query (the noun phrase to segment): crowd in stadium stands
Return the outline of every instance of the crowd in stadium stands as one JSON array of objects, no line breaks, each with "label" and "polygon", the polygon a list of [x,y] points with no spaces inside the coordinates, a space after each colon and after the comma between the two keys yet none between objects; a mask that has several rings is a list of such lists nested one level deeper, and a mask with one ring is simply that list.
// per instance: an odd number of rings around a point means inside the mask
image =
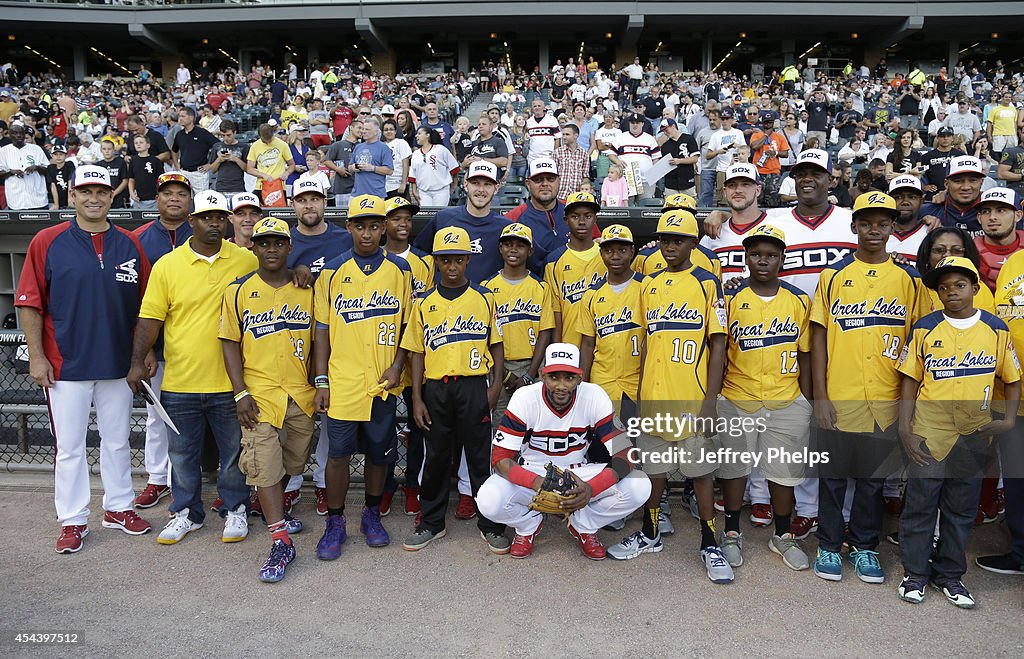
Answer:
[{"label": "crowd in stadium stands", "polygon": [[[864,191],[883,188],[900,173],[921,177],[928,201],[942,201],[945,166],[955,154],[975,155],[988,167],[985,189],[999,183],[1020,191],[1024,160],[1018,137],[1024,122],[1024,86],[1020,70],[1009,75],[1001,63],[969,62],[928,75],[917,68],[890,76],[884,61],[827,76],[801,64],[774,71],[763,80],[722,72],[667,72],[639,61],[602,68],[591,56],[588,62],[558,60],[548,72],[511,70],[492,62],[466,73],[375,75],[366,64],[343,61],[301,72],[293,62],[278,72],[258,61],[247,71],[179,66],[173,80],[159,80],[143,66],[134,80],[108,77],[90,82],[67,82],[53,73],[23,73],[6,63],[0,79],[0,176],[7,180],[24,163],[31,163],[0,203],[14,210],[67,207],[67,185],[75,165],[100,164],[109,170],[117,189],[114,207],[153,208],[156,177],[166,169],[186,171],[196,192],[210,187],[226,194],[262,190],[264,181],[281,180],[285,193],[300,174],[317,170],[328,184],[334,204],[342,208],[353,191],[405,196],[426,206],[455,205],[462,197],[461,174],[472,161],[484,158],[500,167],[499,204],[515,205],[522,201],[527,164],[536,158],[554,157],[561,171],[558,199],[580,190],[592,190],[605,206],[657,205],[657,200],[675,192],[692,193],[703,207],[722,206],[723,173],[731,163],[751,162],[764,180],[761,207],[795,205],[796,197],[789,171],[804,148],[826,149],[835,161],[834,199],[847,207]],[[352,156],[373,157],[385,174],[357,175]],[[642,174],[662,157],[674,165],[662,178],[646,183]],[[486,118],[464,114],[478,94],[489,100]]]}]

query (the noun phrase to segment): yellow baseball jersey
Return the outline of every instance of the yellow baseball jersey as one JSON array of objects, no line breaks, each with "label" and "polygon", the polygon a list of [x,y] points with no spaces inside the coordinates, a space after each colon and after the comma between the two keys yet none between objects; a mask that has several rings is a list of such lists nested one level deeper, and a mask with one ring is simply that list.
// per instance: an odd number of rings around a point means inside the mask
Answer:
[{"label": "yellow baseball jersey", "polygon": [[645,276],[635,273],[621,288],[610,285],[605,278],[586,292],[581,303],[582,309],[579,318],[578,330],[581,335],[595,337],[594,361],[591,370],[590,381],[602,387],[616,405],[620,403],[623,393],[636,402],[638,395],[641,353],[640,348],[644,337],[641,296]]},{"label": "yellow baseball jersey", "polygon": [[289,397],[308,415],[313,415],[314,388],[309,384],[308,372],[313,336],[313,288],[301,289],[290,283],[276,289],[269,285],[255,271],[229,285],[222,298],[219,338],[239,343],[243,361],[243,376],[246,388],[257,404],[261,421],[282,428]]},{"label": "yellow baseball jersey", "polygon": [[[667,265],[658,245],[639,251],[632,264],[634,270],[645,275],[652,275],[666,268]],[[717,278],[721,279],[721,263],[715,252],[699,244],[691,252],[690,259],[693,266],[702,268],[714,274]]]},{"label": "yellow baseball jersey", "polygon": [[411,352],[424,354],[424,379],[439,380],[446,376],[466,376],[487,375],[492,364],[488,346],[503,342],[493,295],[488,289],[470,282],[468,286],[457,298],[449,300],[435,287],[423,297],[416,300],[407,330],[403,336],[401,347]]},{"label": "yellow baseball jersey", "polygon": [[139,313],[139,317],[163,321],[165,370],[161,388],[166,391],[181,393],[220,393],[233,391],[224,363],[223,353],[217,337],[223,292],[231,282],[255,270],[259,262],[251,251],[222,240],[220,251],[212,262],[196,253],[187,242],[160,259],[154,264]]},{"label": "yellow baseball jersey", "polygon": [[[646,352],[639,394],[644,417],[663,412],[677,416],[682,413],[698,414],[707,390],[711,337],[716,334],[725,334],[727,318],[721,283],[713,274],[700,267],[681,272],[661,271],[643,281],[641,296]],[[685,438],[664,437],[665,440]]]},{"label": "yellow baseball jersey", "polygon": [[734,291],[726,291],[726,307],[728,319],[728,335],[727,360],[722,393],[724,397],[746,412],[752,413],[763,407],[772,410],[785,408],[801,394],[799,383],[798,352],[810,353],[810,301],[807,295],[791,284],[781,281],[776,295],[767,301],[755,294],[747,282]]},{"label": "yellow baseball jersey", "polygon": [[525,360],[533,358],[538,336],[542,331],[554,328],[554,315],[550,287],[531,274],[521,280],[514,282],[506,280],[500,272],[492,278],[483,282],[482,286],[492,292],[495,304],[497,317],[501,330],[504,349],[504,359],[509,360]]},{"label": "yellow baseball jersey", "polygon": [[[417,298],[422,296],[431,288],[435,273],[433,267],[433,257],[423,253],[417,249],[411,247],[402,253],[396,253],[392,255],[405,259],[409,263],[412,275],[413,297]],[[400,385],[402,389],[411,385],[411,365],[407,359],[401,375]]]},{"label": "yellow baseball jersey", "polygon": [[[331,351],[328,369],[331,396],[328,416],[337,420],[370,421],[372,399],[366,391],[377,385],[383,372],[394,362],[403,330],[408,321],[412,305],[412,275],[408,262],[381,249],[373,257],[360,257],[349,251],[326,264],[315,283],[314,309],[317,327],[328,329]],[[397,395],[402,390],[400,385],[390,392]]]},{"label": "yellow baseball jersey", "polygon": [[1003,321],[986,311],[979,310],[980,318],[968,329],[959,329],[952,325],[941,311],[931,313],[915,323],[898,365],[900,372],[920,382],[912,430],[924,438],[931,454],[938,460],[944,460],[960,435],[970,435],[992,420],[991,405],[996,383],[1012,383],[1020,380],[1020,368],[1008,327]]},{"label": "yellow baseball jersey", "polygon": [[876,424],[882,429],[888,428],[897,419],[901,377],[895,367],[914,321],[930,312],[930,299],[917,271],[908,266],[901,266],[890,260],[880,264],[871,264],[857,260],[853,254],[823,268],[811,309],[811,321],[827,330],[828,363],[826,377],[828,395],[836,410],[838,429],[847,432],[872,432]]},{"label": "yellow baseball jersey", "polygon": [[561,314],[562,342],[579,345],[580,339],[578,328],[581,311],[579,304],[587,290],[606,275],[607,270],[600,256],[599,246],[595,244],[590,249],[580,252],[564,247],[552,253],[545,266],[544,280],[550,288],[556,305],[555,310]]},{"label": "yellow baseball jersey", "polygon": [[[995,301],[992,291],[982,282],[980,282],[979,291],[974,297],[974,308],[986,311],[995,315],[996,311]],[[932,289],[926,289],[929,294],[930,302],[931,311],[943,311],[943,305],[936,291]]]}]

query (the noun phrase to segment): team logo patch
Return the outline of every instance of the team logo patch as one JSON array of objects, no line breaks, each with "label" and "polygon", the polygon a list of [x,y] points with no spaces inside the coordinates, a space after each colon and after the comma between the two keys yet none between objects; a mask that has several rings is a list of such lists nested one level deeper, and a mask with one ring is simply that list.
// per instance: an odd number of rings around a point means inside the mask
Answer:
[{"label": "team logo patch", "polygon": [[138,283],[139,276],[136,267],[137,259],[133,258],[118,265],[115,272],[115,281],[122,283],[128,283],[133,284]]}]

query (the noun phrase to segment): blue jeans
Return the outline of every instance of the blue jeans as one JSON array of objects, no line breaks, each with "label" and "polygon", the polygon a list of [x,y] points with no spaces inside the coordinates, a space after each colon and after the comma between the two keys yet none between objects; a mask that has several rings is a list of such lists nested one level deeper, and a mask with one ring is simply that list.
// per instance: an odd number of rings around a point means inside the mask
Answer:
[{"label": "blue jeans", "polygon": [[700,175],[701,187],[700,193],[699,206],[706,208],[714,206],[714,195],[716,184],[716,180],[717,172],[713,169],[702,171]]},{"label": "blue jeans", "polygon": [[237,416],[237,409],[231,392],[198,394],[161,391],[161,401],[180,434],[168,432],[168,453],[171,465],[171,487],[174,495],[168,511],[175,513],[188,507],[188,518],[195,523],[203,523],[205,516],[205,508],[202,502],[201,469],[201,455],[207,424],[211,430],[218,447],[220,458],[220,468],[217,483],[218,494],[224,502],[221,515],[225,516],[227,510],[235,510],[241,505],[248,507],[250,489],[238,465],[240,452],[241,430]]}]

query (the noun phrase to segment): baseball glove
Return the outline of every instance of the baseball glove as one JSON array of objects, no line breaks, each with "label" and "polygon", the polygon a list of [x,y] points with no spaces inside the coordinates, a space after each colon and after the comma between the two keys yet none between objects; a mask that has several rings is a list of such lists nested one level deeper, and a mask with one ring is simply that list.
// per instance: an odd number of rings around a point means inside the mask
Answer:
[{"label": "baseball glove", "polygon": [[561,503],[572,498],[566,494],[577,485],[568,470],[563,470],[549,462],[545,465],[546,470],[541,488],[535,495],[529,507],[531,509],[542,513],[566,515],[566,511],[559,507]]}]

